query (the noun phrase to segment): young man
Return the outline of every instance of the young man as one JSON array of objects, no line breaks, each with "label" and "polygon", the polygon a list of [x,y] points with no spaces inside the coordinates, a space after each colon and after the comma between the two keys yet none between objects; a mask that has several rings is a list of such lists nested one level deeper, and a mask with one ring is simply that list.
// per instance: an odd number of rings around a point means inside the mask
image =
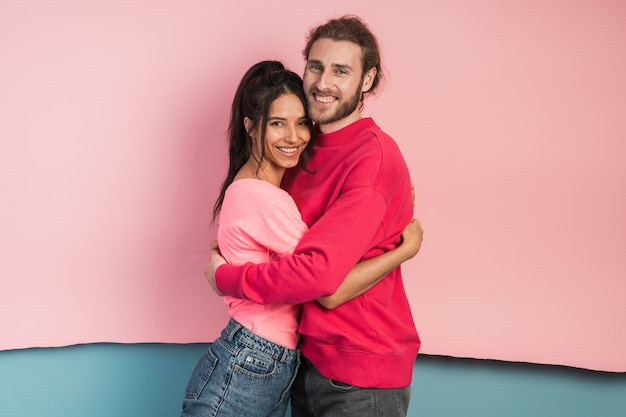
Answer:
[{"label": "young man", "polygon": [[396,143],[369,118],[363,118],[360,113],[365,95],[375,92],[381,78],[380,55],[376,38],[359,18],[349,16],[331,20],[311,31],[304,53],[306,64],[303,80],[309,106],[309,116],[316,128],[314,153],[309,165],[310,172],[291,170],[284,176],[283,186],[294,198],[309,229],[292,255],[268,264],[229,265],[214,251],[206,275],[216,292],[265,304],[276,303],[303,304],[299,330],[301,337],[300,349],[304,359],[293,387],[292,400],[293,416],[405,416],[409,402],[412,371],[420,343],[412,318],[399,267],[362,295],[334,309],[323,308],[315,299],[334,293],[355,263],[392,249],[398,245],[403,228],[412,218],[411,182],[406,164]]}]

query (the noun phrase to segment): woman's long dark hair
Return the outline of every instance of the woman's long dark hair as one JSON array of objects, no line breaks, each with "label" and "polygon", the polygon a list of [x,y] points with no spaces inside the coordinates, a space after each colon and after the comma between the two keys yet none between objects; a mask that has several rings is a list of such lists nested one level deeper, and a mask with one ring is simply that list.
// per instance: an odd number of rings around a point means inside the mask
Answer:
[{"label": "woman's long dark hair", "polygon": [[[248,118],[252,121],[255,128],[260,127],[261,153],[261,163],[265,158],[265,139],[266,123],[270,107],[273,101],[285,94],[294,94],[299,98],[306,112],[308,108],[302,81],[299,75],[286,69],[280,61],[261,61],[250,68],[244,75],[238,87],[233,100],[228,131],[229,155],[229,166],[226,178],[222,185],[219,196],[215,203],[213,210],[213,223],[218,216],[222,206],[226,190],[233,181],[238,172],[251,156],[253,142],[244,124],[244,118]],[[299,162],[301,167],[305,170],[312,151],[312,139],[303,152]]]}]

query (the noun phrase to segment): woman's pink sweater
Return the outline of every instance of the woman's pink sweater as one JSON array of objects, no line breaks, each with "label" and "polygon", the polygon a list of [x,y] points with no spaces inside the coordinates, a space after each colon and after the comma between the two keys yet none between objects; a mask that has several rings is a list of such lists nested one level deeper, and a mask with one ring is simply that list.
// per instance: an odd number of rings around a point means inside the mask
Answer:
[{"label": "woman's pink sweater", "polygon": [[[291,196],[285,191],[265,181],[254,179],[241,179],[233,182],[227,189],[219,218],[218,239],[221,253],[228,262],[236,265],[248,262],[263,263],[291,254],[307,228]],[[263,305],[244,299],[225,296],[224,300],[228,307],[231,317],[245,327],[258,335],[276,343],[292,349],[296,349],[298,342],[297,327],[298,305],[282,304]]]}]

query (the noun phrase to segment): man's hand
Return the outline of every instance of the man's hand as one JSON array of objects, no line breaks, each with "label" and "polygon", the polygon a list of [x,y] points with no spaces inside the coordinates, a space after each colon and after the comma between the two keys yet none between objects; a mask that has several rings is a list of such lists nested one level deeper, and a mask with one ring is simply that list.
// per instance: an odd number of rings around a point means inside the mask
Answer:
[{"label": "man's hand", "polygon": [[211,243],[211,255],[210,262],[206,269],[204,273],[206,278],[215,293],[220,296],[224,296],[219,290],[216,285],[215,278],[215,273],[218,268],[222,265],[227,263],[225,259],[221,256],[218,245],[217,241],[213,240]]}]

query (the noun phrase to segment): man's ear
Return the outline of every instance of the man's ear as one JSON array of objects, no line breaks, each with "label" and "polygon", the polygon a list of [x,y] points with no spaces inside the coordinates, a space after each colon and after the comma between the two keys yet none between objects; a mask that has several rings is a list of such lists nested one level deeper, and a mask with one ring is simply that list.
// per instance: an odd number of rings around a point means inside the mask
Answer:
[{"label": "man's ear", "polygon": [[373,67],[365,73],[363,79],[362,91],[360,92],[364,93],[370,90],[374,81],[377,71],[376,67]]}]

